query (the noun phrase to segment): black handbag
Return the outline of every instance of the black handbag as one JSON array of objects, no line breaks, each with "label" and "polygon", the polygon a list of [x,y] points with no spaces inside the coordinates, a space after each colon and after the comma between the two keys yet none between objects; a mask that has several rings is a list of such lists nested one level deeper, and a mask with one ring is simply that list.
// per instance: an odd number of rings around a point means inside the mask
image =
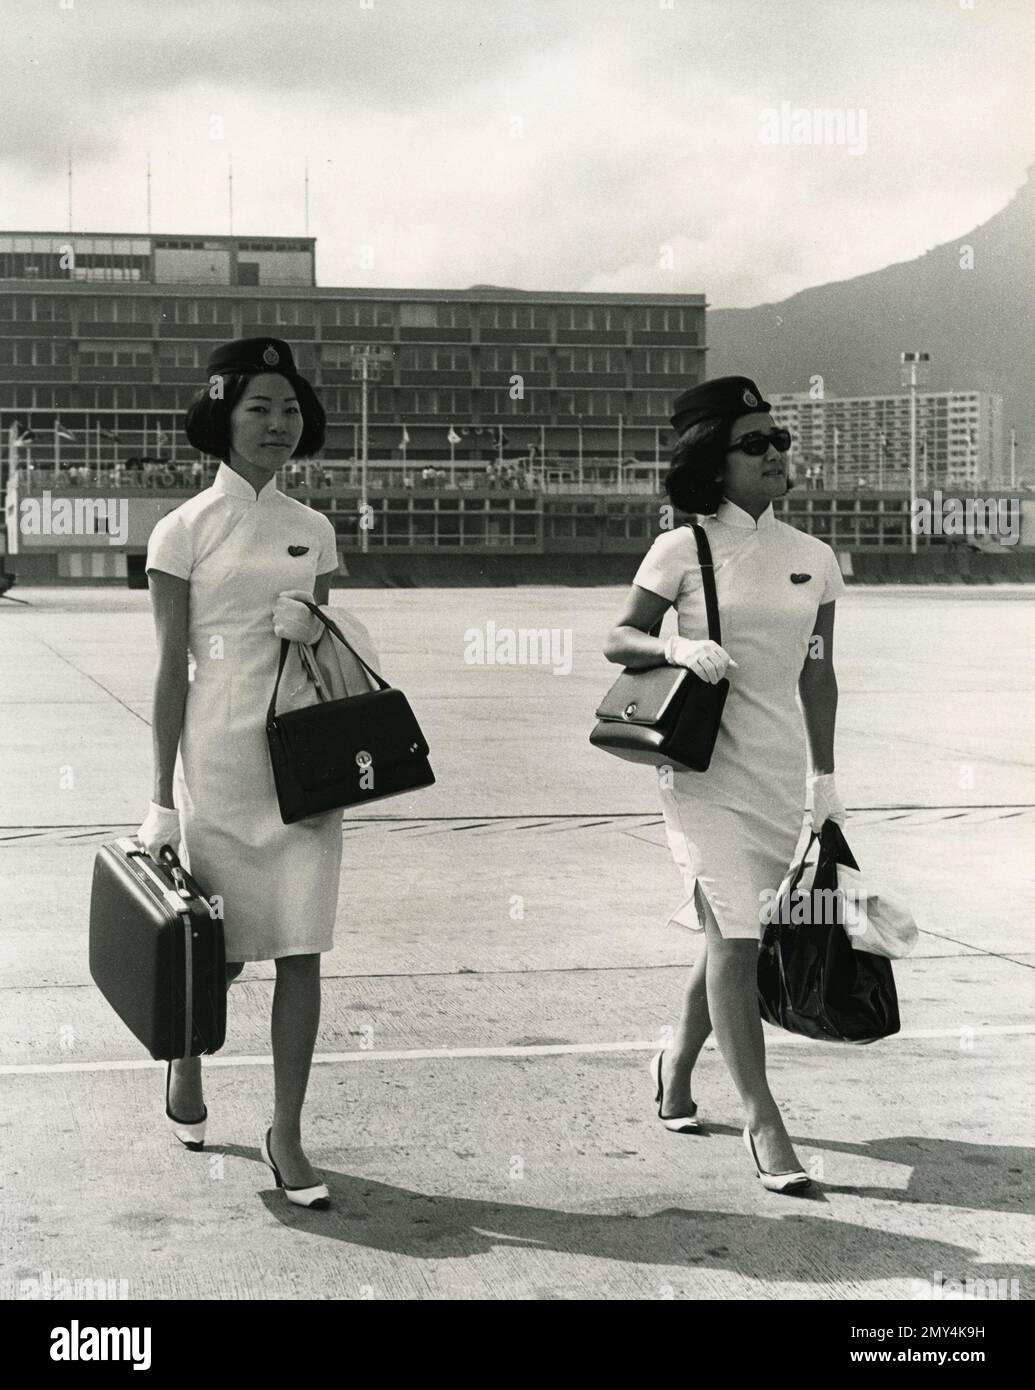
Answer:
[{"label": "black handbag", "polygon": [[287,824],[330,810],[363,804],[433,785],[435,780],[428,758],[429,747],[404,693],[389,686],[357,653],[334,622],[314,604],[303,600],[331,632],[356,658],[379,688],[370,692],[329,701],[318,684],[316,705],[275,714],[277,694],[290,643],[283,638],[277,677],[267,714],[266,731],[282,821]]},{"label": "black handbag", "polygon": [[[898,1032],[900,1028],[897,994],[890,959],[853,948],[845,926],[843,895],[838,894],[837,864],[859,869],[838,823],[828,818],[817,837],[814,833],[791,880],[783,906],[765,929],[758,958],[758,994],[761,1018],[786,1030],[819,1040],[868,1043]],[[793,899],[814,839],[819,838],[819,853],[810,897],[801,894],[790,913],[785,908]]]},{"label": "black handbag", "polygon": [[[707,771],[712,756],[729,687],[726,677],[713,685],[686,668],[666,665],[642,669],[625,668],[596,711],[597,723],[590,736],[591,744],[620,758],[635,762],[669,766],[684,770]],[[721,646],[721,631],[712,557],[706,533],[697,523],[688,522],[695,536],[701,568],[709,638]],[[649,634],[657,637],[661,626],[660,620]]]}]

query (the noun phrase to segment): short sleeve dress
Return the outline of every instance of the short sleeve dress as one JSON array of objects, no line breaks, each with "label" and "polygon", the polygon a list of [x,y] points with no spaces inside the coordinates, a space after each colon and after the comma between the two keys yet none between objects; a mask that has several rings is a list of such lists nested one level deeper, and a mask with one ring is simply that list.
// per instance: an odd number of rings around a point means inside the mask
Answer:
[{"label": "short sleeve dress", "polygon": [[[771,505],[756,521],[744,510],[725,500],[714,515],[701,521],[712,549],[723,646],[739,667],[727,672],[731,685],[710,766],[706,772],[659,770],[659,787],[669,847],[683,878],[686,900],[672,915],[671,922],[700,931],[705,925],[703,895],[724,938],[760,938],[759,912],[768,894],[778,888],[791,861],[801,833],[806,802],[807,765],[804,721],[796,689],[820,605],[837,599],[847,590],[833,550],[824,542],[776,520]],[[706,639],[708,628],[696,542],[689,526],[659,535],[641,563],[633,583],[674,602],[681,637]]]},{"label": "short sleeve dress", "polygon": [[[266,712],[274,686],[281,647],[271,622],[277,595],[286,588],[313,591],[317,576],[338,570],[336,535],[327,517],[278,491],[272,479],[258,492],[224,462],[211,485],[160,519],[149,538],[146,566],[189,580],[189,684],[174,777],[174,797],[180,816],[184,863],[208,894],[221,899],[228,961],[255,961],[332,949],[342,850],[341,809],[285,826],[280,817],[265,731]],[[277,702],[306,678],[294,645]]]}]

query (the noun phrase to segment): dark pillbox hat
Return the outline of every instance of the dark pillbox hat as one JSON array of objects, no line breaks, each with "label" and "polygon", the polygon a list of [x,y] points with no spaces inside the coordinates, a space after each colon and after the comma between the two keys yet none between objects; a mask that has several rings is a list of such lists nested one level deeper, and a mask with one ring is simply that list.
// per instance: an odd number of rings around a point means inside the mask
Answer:
[{"label": "dark pillbox hat", "polygon": [[210,357],[207,370],[209,375],[219,374],[276,372],[296,382],[299,378],[290,346],[282,340],[265,337],[255,337],[234,340],[215,349]]},{"label": "dark pillbox hat", "polygon": [[709,417],[722,416],[733,418],[750,412],[771,410],[771,406],[752,379],[741,376],[727,376],[706,381],[692,387],[680,394],[674,403],[671,421],[673,428],[680,434],[698,421]]}]

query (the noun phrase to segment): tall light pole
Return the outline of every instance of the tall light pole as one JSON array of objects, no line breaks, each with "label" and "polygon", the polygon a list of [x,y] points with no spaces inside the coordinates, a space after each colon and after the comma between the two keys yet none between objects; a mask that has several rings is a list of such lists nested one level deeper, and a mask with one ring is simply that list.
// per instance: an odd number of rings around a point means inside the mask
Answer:
[{"label": "tall light pole", "polygon": [[927,352],[902,352],[900,356],[903,380],[903,384],[908,384],[910,392],[910,449],[909,453],[910,491],[910,553],[915,555],[917,551],[917,536],[915,524],[916,511],[917,421],[917,389],[920,375],[931,358]]},{"label": "tall light pole", "polygon": [[391,349],[377,345],[363,344],[354,344],[349,348],[352,359],[352,380],[361,382],[361,420],[360,433],[361,455],[360,542],[361,553],[367,553],[369,548],[368,523],[368,458],[369,450],[368,427],[368,394],[369,382],[379,380],[381,366],[391,361],[394,355]]}]

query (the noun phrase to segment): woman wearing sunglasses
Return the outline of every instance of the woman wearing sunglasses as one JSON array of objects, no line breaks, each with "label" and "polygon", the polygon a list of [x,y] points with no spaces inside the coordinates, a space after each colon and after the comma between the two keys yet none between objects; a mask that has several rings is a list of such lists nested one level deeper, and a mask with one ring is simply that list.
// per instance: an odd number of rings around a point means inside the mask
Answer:
[{"label": "woman wearing sunglasses", "polygon": [[[690,1085],[694,1064],[712,1028],[746,1111],[744,1141],[763,1185],[773,1191],[799,1193],[809,1187],[767,1080],[756,980],[761,907],[785,876],[801,832],[806,803],[806,732],[812,760],[813,822],[817,829],[829,815],[843,825],[845,813],[834,785],[833,751],[837,688],[832,659],[834,602],[846,589],[830,546],[775,519],[771,501],[787,492],[790,434],[776,427],[757,385],[742,376],[703,382],[680,395],[671,421],[678,436],[665,488],[675,509],[697,515],[712,547],[723,646],[709,640],[697,546],[691,528],[679,525],[660,534],[644,559],[605,650],[608,659],[634,669],[667,663],[686,667],[713,684],[728,676],[730,688],[708,771],[658,770],[668,842],[684,880],[687,900],[670,920],[704,933],[704,945],[692,969],[673,1043],[651,1060],[659,1116],[668,1130],[687,1132],[699,1127]],[[649,633],[671,605],[677,610],[678,633],[663,641]]]}]

